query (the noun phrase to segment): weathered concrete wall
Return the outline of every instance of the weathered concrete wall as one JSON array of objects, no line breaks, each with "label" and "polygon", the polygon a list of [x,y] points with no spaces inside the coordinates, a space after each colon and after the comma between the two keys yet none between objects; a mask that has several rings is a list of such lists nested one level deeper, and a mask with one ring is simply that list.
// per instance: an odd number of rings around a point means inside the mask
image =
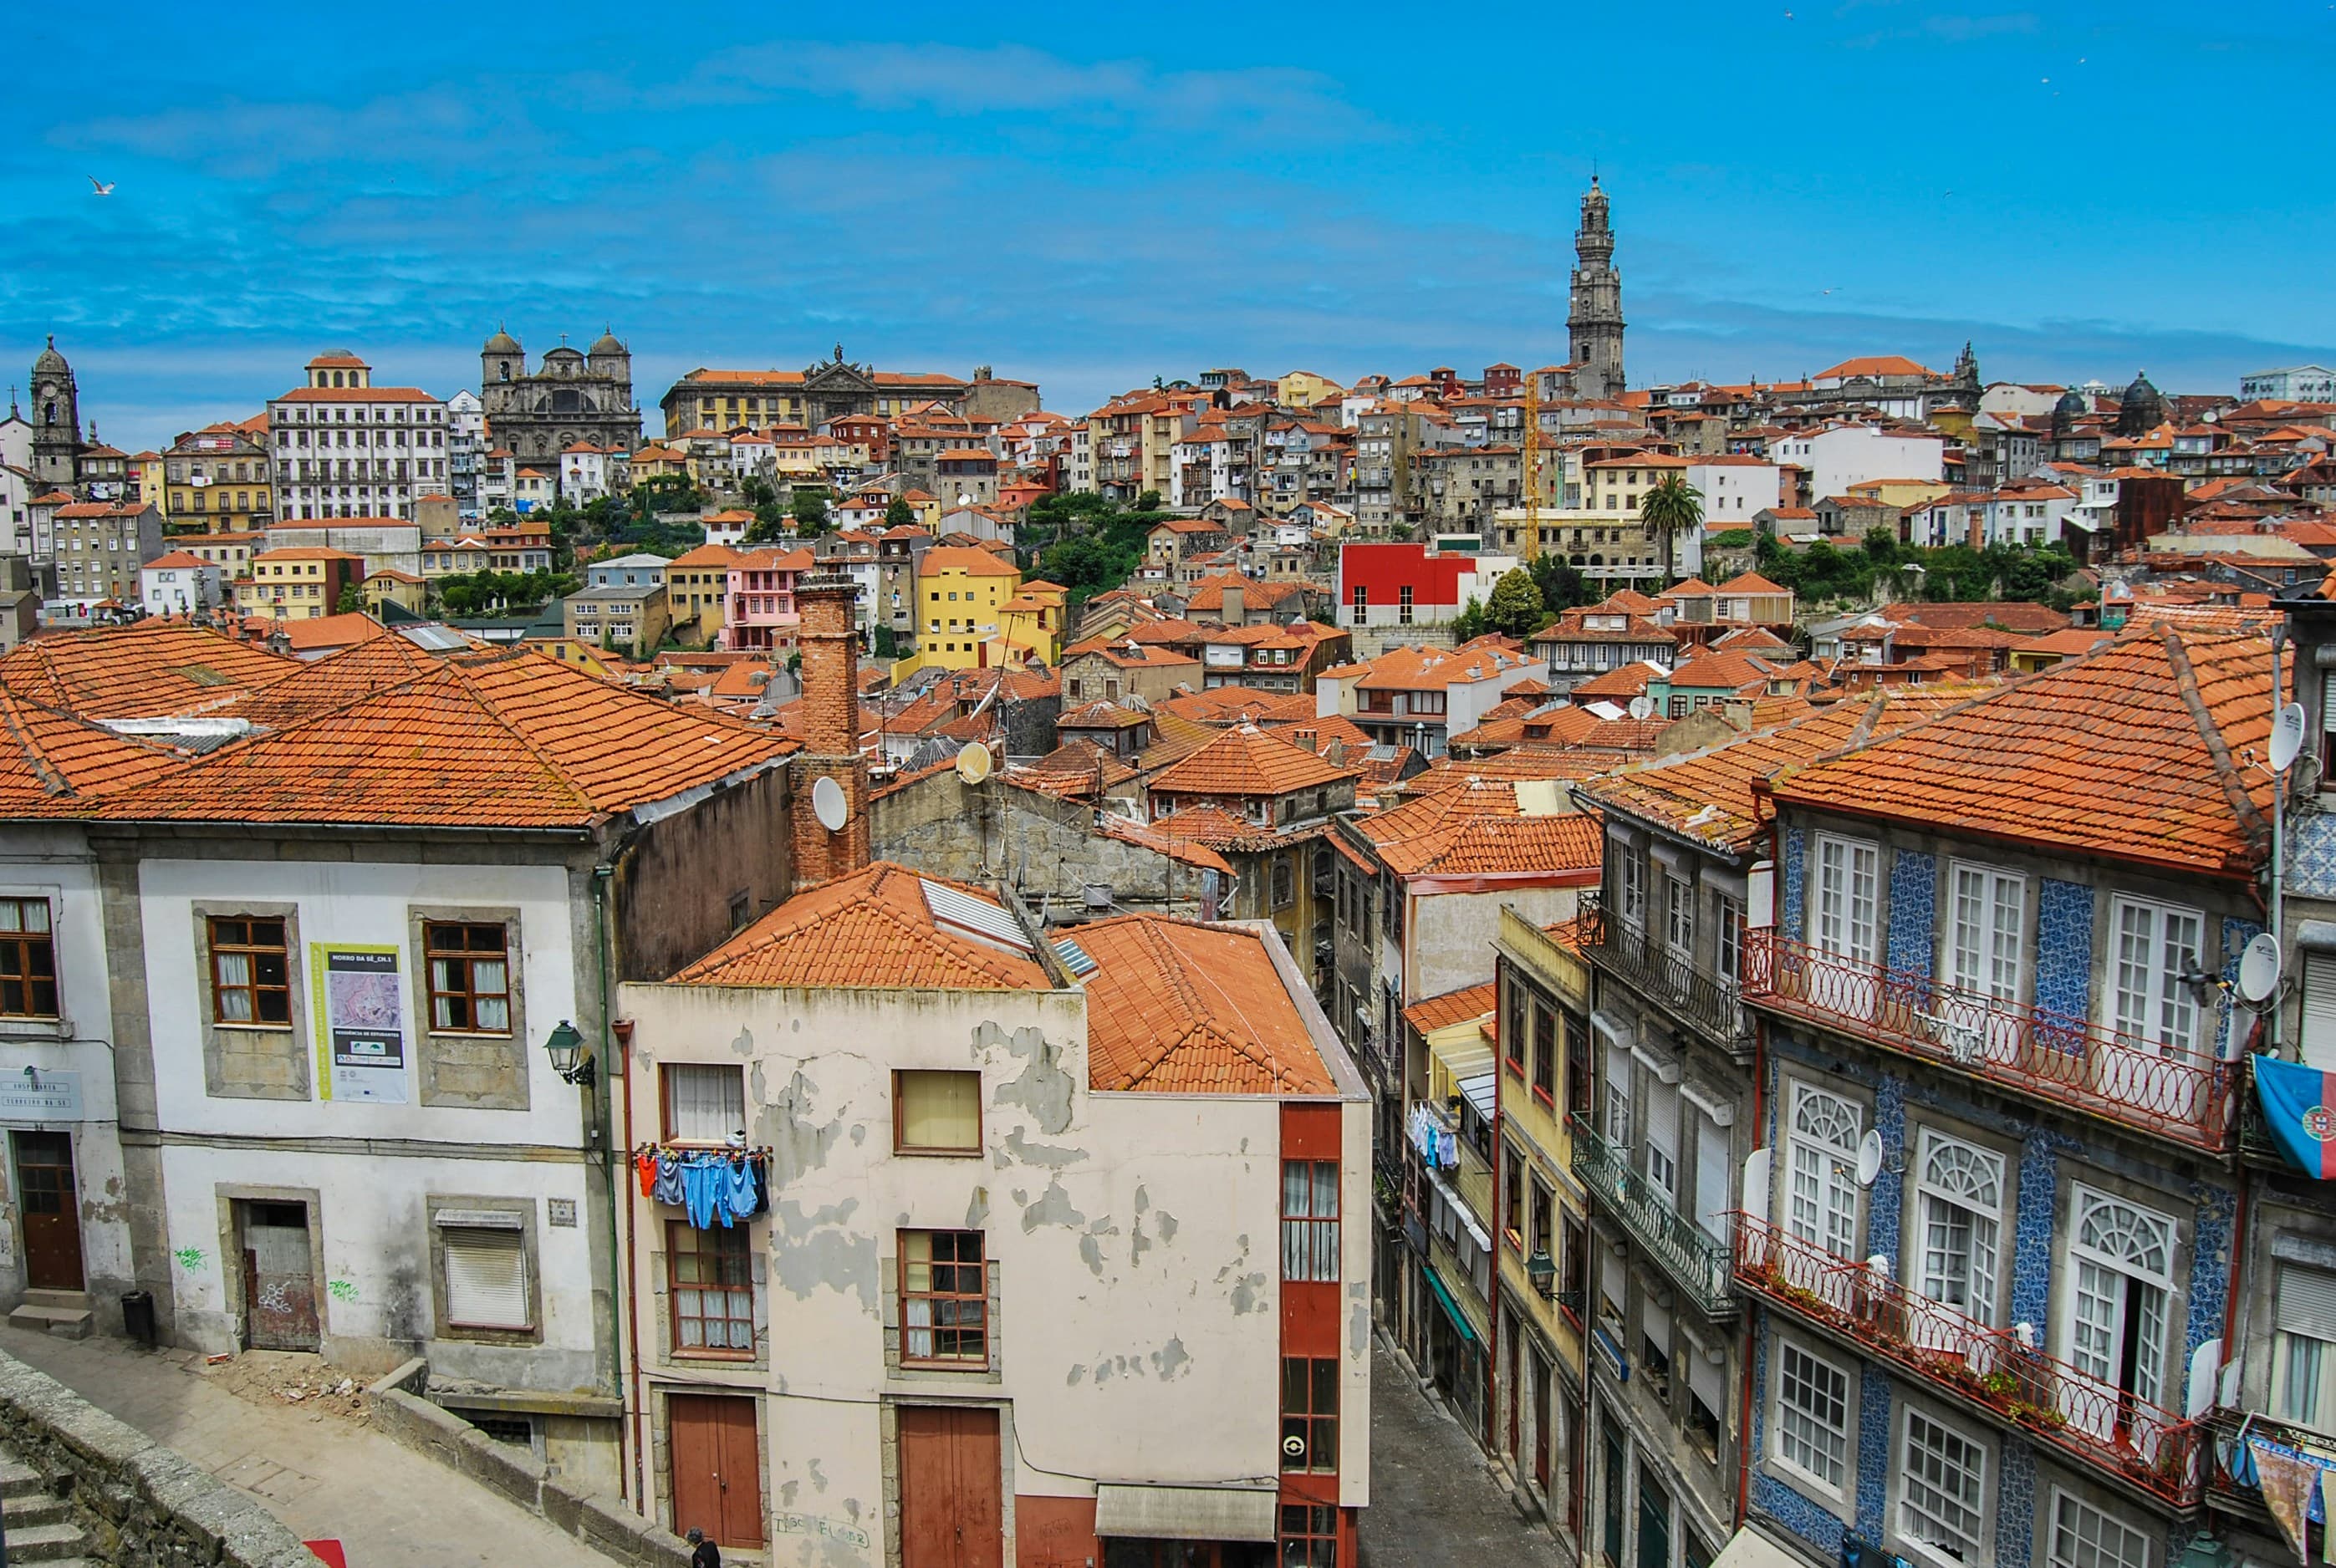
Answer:
[{"label": "weathered concrete wall", "polygon": [[428,1363],[418,1359],[404,1364],[367,1388],[365,1405],[376,1428],[401,1443],[495,1490],[610,1560],[644,1568],[686,1568],[691,1549],[679,1538],[633,1514],[619,1502],[579,1488],[555,1474],[531,1453],[498,1441],[411,1389],[427,1382]]},{"label": "weathered concrete wall", "polygon": [[733,917],[742,903],[746,921],[758,916],[791,895],[793,872],[790,827],[790,785],[786,769],[777,768],[715,795],[690,810],[656,822],[642,831],[618,871],[611,910],[619,978],[660,980],[718,944],[744,922]]},{"label": "weathered concrete wall", "polygon": [[88,1540],[90,1558],[117,1568],[313,1568],[316,1559],[290,1530],[261,1507],[173,1450],[90,1405],[62,1384],[0,1352],[0,1443],[44,1476],[54,1490],[69,1501]]},{"label": "weathered concrete wall", "polygon": [[934,876],[977,883],[1003,879],[1016,886],[1034,913],[1062,914],[1064,905],[1080,906],[1087,884],[1109,886],[1118,912],[1143,910],[1200,917],[1203,871],[1137,844],[1095,832],[1093,808],[1016,788],[997,778],[970,788],[952,770],[943,770],[881,797],[871,806],[872,853]]}]

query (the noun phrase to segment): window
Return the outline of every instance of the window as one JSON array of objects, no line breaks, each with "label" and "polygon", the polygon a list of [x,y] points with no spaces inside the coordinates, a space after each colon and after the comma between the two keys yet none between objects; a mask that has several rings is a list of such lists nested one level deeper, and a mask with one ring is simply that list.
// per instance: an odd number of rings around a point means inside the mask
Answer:
[{"label": "window", "polygon": [[1974,1563],[1985,1561],[1982,1546],[1985,1453],[1980,1445],[1916,1409],[1909,1408],[1905,1421],[1898,1518],[1899,1534],[1946,1561]]},{"label": "window", "polygon": [[1618,842],[1614,847],[1622,852],[1618,856],[1618,887],[1621,918],[1632,928],[1643,928],[1646,894],[1646,869],[1644,861]]},{"label": "window", "polygon": [[681,1220],[667,1222],[667,1284],[672,1313],[672,1343],[676,1353],[751,1354],[754,1347],[754,1321],[749,1234],[746,1228],[700,1230]]},{"label": "window", "polygon": [[1666,908],[1666,944],[1671,954],[1683,961],[1691,962],[1693,954],[1693,886],[1684,878],[1667,873],[1664,876]]},{"label": "window", "polygon": [[447,1225],[442,1228],[447,1298],[447,1317],[453,1326],[521,1331],[530,1327],[523,1233],[519,1229]]},{"label": "window", "polygon": [[[2068,1359],[2086,1375],[2151,1403],[2162,1402],[2175,1233],[2172,1218],[2078,1186],[2072,1195],[2076,1210],[2071,1252],[2076,1266],[2076,1285],[2069,1301]],[[2113,1418],[2109,1411],[2095,1415],[2088,1408],[2084,1417],[2088,1428]]]},{"label": "window", "polygon": [[1788,1341],[1779,1341],[1776,1459],[1831,1492],[1841,1493],[1847,1471],[1849,1379],[1844,1370],[1806,1352]]},{"label": "window", "polygon": [[745,1128],[742,1069],[735,1066],[671,1063],[663,1065],[661,1078],[664,1099],[663,1129],[667,1141],[680,1144],[720,1145]]},{"label": "window", "polygon": [[1335,1282],[1340,1279],[1338,1204],[1338,1166],[1332,1161],[1294,1159],[1283,1161],[1281,1239],[1281,1276],[1284,1281]]},{"label": "window", "polygon": [[1995,1322],[1999,1237],[2004,1164],[2001,1157],[1927,1129],[1921,1137],[1922,1163],[1918,1179],[1922,1226],[1917,1287],[1923,1296],[1955,1307],[1983,1323]]},{"label": "window", "polygon": [[1822,1246],[1838,1256],[1854,1256],[1857,1206],[1854,1166],[1862,1126],[1858,1107],[1834,1095],[1806,1085],[1796,1085],[1794,1096],[1786,1227],[1795,1239]]},{"label": "window", "polygon": [[1645,1171],[1650,1186],[1660,1192],[1667,1204],[1675,1207],[1678,1195],[1679,1143],[1679,1094],[1676,1086],[1651,1080],[1646,1098],[1646,1141]]},{"label": "window", "polygon": [[1714,972],[1717,978],[1731,991],[1738,985],[1741,978],[1744,934],[1742,903],[1731,895],[1715,894],[1713,901],[1715,923]]},{"label": "window", "polygon": [[1605,1137],[1617,1151],[1627,1153],[1631,1140],[1631,1091],[1634,1069],[1632,1057],[1626,1048],[1610,1042],[1607,1052],[1607,1070],[1605,1083]]},{"label": "window", "polygon": [[290,996],[285,918],[210,916],[209,922],[214,1021],[230,1024],[289,1025]]},{"label": "window", "polygon": [[907,1231],[901,1233],[901,1359],[908,1363],[986,1368],[988,1362],[987,1273],[982,1233],[952,1231]]},{"label": "window", "polygon": [[1815,944],[1821,951],[1871,963],[1877,956],[1879,850],[1873,843],[1823,837],[1817,840],[1817,892]]},{"label": "window", "polygon": [[45,898],[0,897],[0,1017],[53,1018],[57,1015],[57,992],[50,904]]},{"label": "window", "polygon": [[2109,1515],[2055,1489],[2047,1562],[2049,1568],[2150,1568],[2151,1553],[2146,1536]]},{"label": "window", "polygon": [[[1585,1223],[1570,1215],[1565,1219],[1562,1249],[1557,1259],[1560,1305],[1579,1325],[1586,1304],[1589,1240]],[[1535,1231],[1545,1245],[1553,1245],[1547,1226],[1549,1193],[1535,1184]]]},{"label": "window", "polygon": [[2273,1359],[2273,1411],[2281,1419],[2325,1431],[2336,1429],[2336,1273],[2282,1263],[2277,1270],[2277,1297]]},{"label": "window", "polygon": [[459,1032],[509,1033],[511,1023],[507,927],[499,923],[455,923],[433,921],[423,923],[433,1030]]},{"label": "window", "polygon": [[1521,1079],[1525,1076],[1525,1063],[1531,1053],[1528,1006],[1523,987],[1512,978],[1506,984],[1504,992],[1505,1002],[1498,1028],[1498,1042],[1504,1063],[1511,1075]]},{"label": "window", "polygon": [[1281,1467],[1284,1471],[1334,1473],[1338,1468],[1338,1363],[1335,1358],[1285,1357],[1282,1360],[1282,1429]]},{"label": "window", "polygon": [[1503,1147],[1504,1186],[1503,1224],[1508,1243],[1514,1248],[1523,1251],[1525,1244],[1523,1157],[1514,1147],[1504,1143]]},{"label": "window", "polygon": [[1280,1568],[1337,1568],[1337,1506],[1309,1504],[1285,1504],[1280,1506]]},{"label": "window", "polygon": [[1564,1014],[1567,1106],[1569,1114],[1588,1117],[1591,1104],[1588,1022],[1580,1015],[1570,1011]]},{"label": "window", "polygon": [[2020,987],[2025,907],[2025,877],[1991,868],[1961,864],[1952,866],[1948,965],[1948,982],[1960,990],[1996,1000],[2017,1000]]},{"label": "window", "polygon": [[2119,1034],[2156,1045],[2169,1055],[2195,1050],[2200,1010],[2197,997],[2184,976],[2200,973],[2204,919],[2198,911],[2119,897],[2114,901],[2111,923],[2115,950],[2112,989],[2113,1025]]},{"label": "window", "polygon": [[1294,866],[1290,858],[1285,856],[1278,858],[1273,862],[1270,872],[1270,905],[1276,909],[1286,907],[1294,901]]},{"label": "window", "polygon": [[1536,1000],[1532,1008],[1533,1031],[1532,1089],[1542,1104],[1554,1106],[1555,1060],[1560,1048],[1557,1014]]}]

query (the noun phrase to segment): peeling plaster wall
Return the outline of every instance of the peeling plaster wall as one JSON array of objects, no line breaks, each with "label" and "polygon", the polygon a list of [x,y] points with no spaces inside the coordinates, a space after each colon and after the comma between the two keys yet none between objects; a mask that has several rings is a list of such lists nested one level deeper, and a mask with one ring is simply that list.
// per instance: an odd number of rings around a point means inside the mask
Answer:
[{"label": "peeling plaster wall", "polygon": [[[754,991],[641,984],[622,987],[618,1011],[635,1021],[631,1070],[638,1128],[654,1126],[662,1062],[743,1063],[753,1140],[774,1147],[774,1211],[768,1220],[768,1371],[674,1362],[646,1331],[642,1358],[652,1384],[756,1388],[766,1395],[774,1568],[882,1562],[889,1461],[879,1399],[971,1398],[1008,1403],[1009,1494],[1083,1496],[1097,1479],[1199,1484],[1278,1475],[1280,1103],[1272,1099],[1092,1093],[1086,1088],[1084,994]],[[997,1268],[994,1374],[888,1370],[884,1329],[900,1227],[982,1228]],[[981,1071],[984,1153],[978,1158],[893,1156],[891,1072],[917,1068]],[[1348,1409],[1368,1412],[1369,1225],[1344,1229]],[[1347,1214],[1369,1213],[1368,1102],[1356,1099],[1342,1127]],[[1367,1500],[1368,1422],[1351,1418],[1343,1434],[1349,1503]],[[645,1239],[676,1212],[641,1202],[631,1189]],[[864,1551],[818,1522],[852,1521],[869,1535]],[[661,1288],[643,1250],[635,1285],[644,1302]],[[1007,1561],[1016,1551],[1009,1495]]]},{"label": "peeling plaster wall", "polygon": [[1582,875],[1582,887],[1500,886],[1483,893],[1433,892],[1410,894],[1408,939],[1403,951],[1408,966],[1402,978],[1405,1004],[1492,981],[1501,908],[1512,906],[1539,927],[1569,919],[1577,912],[1581,890],[1598,886],[1595,868]]}]

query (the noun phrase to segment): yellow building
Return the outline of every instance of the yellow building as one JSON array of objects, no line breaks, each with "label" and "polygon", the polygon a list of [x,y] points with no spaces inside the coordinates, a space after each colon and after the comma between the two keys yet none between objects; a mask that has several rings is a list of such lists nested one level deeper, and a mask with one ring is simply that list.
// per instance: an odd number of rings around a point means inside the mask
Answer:
[{"label": "yellow building", "polygon": [[724,625],[729,569],[741,552],[718,544],[701,545],[671,561],[666,572],[667,600],[673,634],[685,643],[710,648],[715,645]]},{"label": "yellow building", "polygon": [[1011,560],[982,548],[941,546],[926,551],[917,566],[918,651],[921,665],[952,669],[985,667],[1001,663],[1001,639],[1006,624],[1003,605],[1018,595],[1022,576]]},{"label": "yellow building", "polygon": [[183,436],[163,454],[163,509],[168,525],[178,531],[248,532],[266,528],[276,519],[268,454],[262,443],[238,423],[219,422]]},{"label": "yellow building", "polygon": [[1552,1521],[1572,1516],[1571,1499],[1580,1496],[1586,1437],[1582,1428],[1590,1233],[1587,1194],[1575,1174],[1567,1116],[1589,1109],[1591,976],[1572,920],[1545,929],[1504,908],[1497,934],[1498,1038],[1508,1044],[1500,1052],[1495,1221],[1500,1263],[1500,1363],[1495,1369],[1494,1428],[1506,1441],[1514,1433],[1514,1474]]},{"label": "yellow building", "polygon": [[635,482],[667,477],[687,477],[690,471],[688,454],[665,445],[650,444],[635,452],[630,460],[630,476]]},{"label": "yellow building", "polygon": [[167,506],[166,463],[162,454],[148,450],[132,455],[128,460],[129,476],[136,488],[136,498],[143,503],[154,505],[162,515],[165,528],[171,523]]},{"label": "yellow building", "polygon": [[1066,616],[1067,588],[1041,579],[1034,579],[1021,584],[1018,591],[1000,605],[1000,635],[1014,660],[1033,658],[1051,667],[1058,663]]},{"label": "yellow building", "polygon": [[321,547],[294,547],[259,552],[251,557],[252,587],[248,595],[238,595],[245,612],[284,619],[312,619],[336,614],[343,589],[357,585],[363,567],[363,557]]},{"label": "yellow building", "polygon": [[1276,398],[1283,407],[1309,409],[1325,401],[1343,396],[1345,389],[1338,383],[1313,373],[1303,371],[1293,371],[1281,377],[1277,384]]},{"label": "yellow building", "polygon": [[1847,489],[1851,497],[1871,499],[1901,510],[1921,507],[1951,494],[1953,488],[1942,482],[1911,479],[1879,479],[1853,484]]},{"label": "yellow building", "polygon": [[367,612],[380,619],[386,605],[393,604],[416,615],[423,615],[426,599],[426,585],[423,578],[392,568],[382,568],[366,576],[361,585]]}]

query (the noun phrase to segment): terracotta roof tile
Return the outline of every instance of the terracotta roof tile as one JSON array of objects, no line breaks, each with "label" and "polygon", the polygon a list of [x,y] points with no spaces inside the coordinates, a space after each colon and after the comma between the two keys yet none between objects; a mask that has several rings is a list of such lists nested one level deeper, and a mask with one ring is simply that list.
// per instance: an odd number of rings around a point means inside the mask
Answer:
[{"label": "terracotta roof tile", "polygon": [[1339,768],[1284,738],[1247,723],[1227,730],[1207,744],[1159,774],[1150,782],[1153,793],[1241,796],[1280,795],[1355,777],[1353,770]]},{"label": "terracotta roof tile", "polygon": [[1270,1095],[1327,1095],[1337,1089],[1302,1011],[1259,931],[1249,926],[1187,922],[1138,914],[1078,926],[1071,938],[1097,963],[1088,978],[1088,1086],[1097,1090]]},{"label": "terracotta roof tile", "polygon": [[0,810],[13,810],[64,801],[156,778],[175,769],[183,758],[176,751],[112,733],[100,726],[39,706],[0,686]]},{"label": "terracotta roof tile", "polygon": [[167,620],[151,619],[130,626],[34,637],[0,658],[0,684],[46,707],[91,721],[182,716],[214,710],[243,694],[283,680],[301,668],[300,663],[219,631]]},{"label": "terracotta roof tile", "polygon": [[1402,1010],[1404,1018],[1423,1036],[1458,1023],[1484,1018],[1495,1009],[1498,990],[1495,982],[1488,982],[1424,999]]},{"label": "terracotta roof tile", "polygon": [[[894,863],[878,862],[856,873],[794,895],[674,976],[675,983],[752,987],[1045,991],[1053,983],[1027,944],[1014,952],[938,916],[923,876]],[[954,883],[938,885],[988,905],[1003,923],[1012,924],[1003,906],[982,891]]]},{"label": "terracotta roof tile", "polygon": [[1596,818],[1574,809],[1553,787],[1523,783],[1562,808],[1528,814],[1517,780],[1455,776],[1455,781],[1390,810],[1357,819],[1356,826],[1373,843],[1384,865],[1404,876],[1469,876],[1524,874],[1578,875],[1583,882],[1595,882],[1602,856],[1602,827]]}]

